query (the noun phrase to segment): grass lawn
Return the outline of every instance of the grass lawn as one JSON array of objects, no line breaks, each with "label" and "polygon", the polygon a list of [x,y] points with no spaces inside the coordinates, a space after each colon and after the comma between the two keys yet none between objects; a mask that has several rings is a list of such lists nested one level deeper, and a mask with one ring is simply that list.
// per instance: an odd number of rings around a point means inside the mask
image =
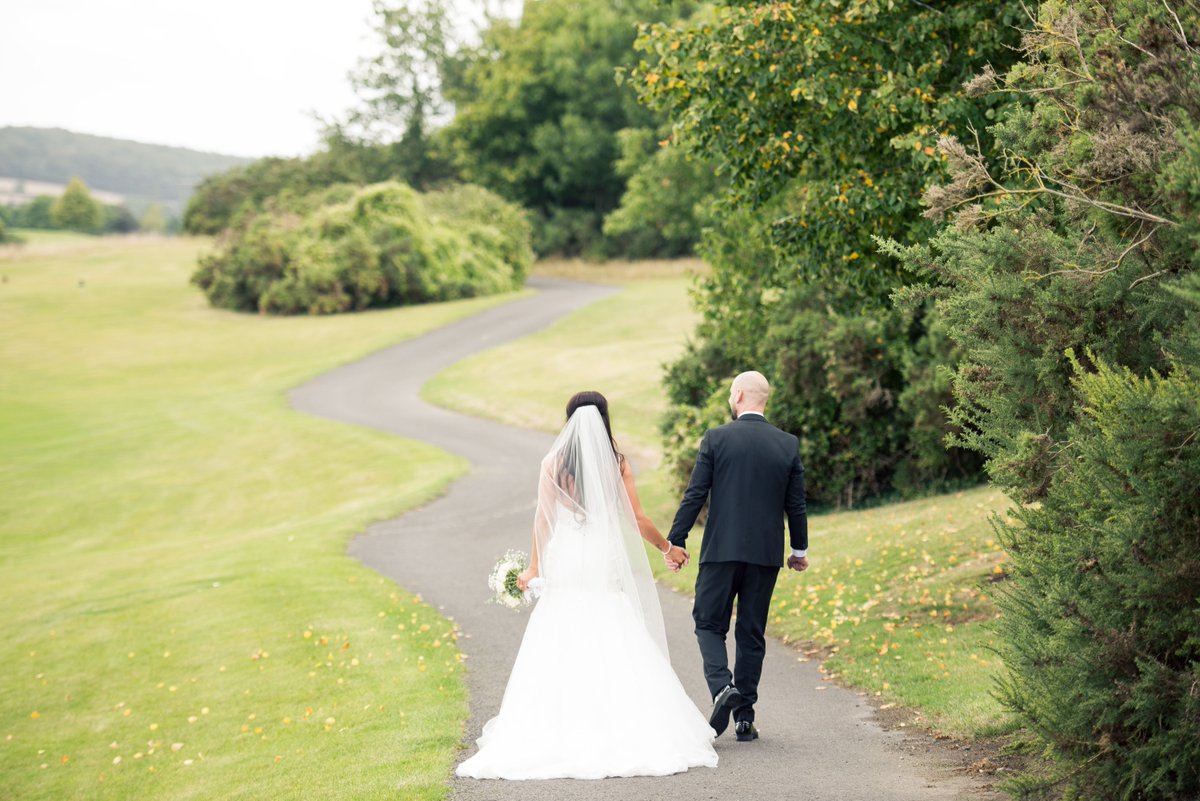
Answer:
[{"label": "grass lawn", "polygon": [[213,310],[187,280],[205,240],[50,237],[0,251],[0,592],[6,635],[0,643],[0,775],[6,799],[441,798],[467,706],[451,624],[413,597],[345,555],[346,539],[367,525],[430,499],[465,465],[431,447],[361,428],[312,418],[287,408],[285,391],[315,374],[499,302],[498,298],[324,318],[269,318]]},{"label": "grass lawn", "polygon": [[[586,307],[542,332],[465,359],[439,374],[421,390],[425,399],[463,412],[556,433],[564,421],[566,401],[578,390],[598,390],[608,398],[616,438],[643,473],[657,467],[659,459],[658,422],[667,405],[661,385],[662,366],[677,355],[695,319],[687,301],[687,273],[697,262],[679,262],[656,268],[654,277],[630,282],[621,294]],[[605,282],[622,279],[629,267],[622,263],[607,265],[581,265],[575,262],[550,262],[535,266],[535,273]]]},{"label": "grass lawn", "polygon": [[[771,633],[787,641],[820,645],[828,677],[871,691],[885,704],[909,706],[937,730],[958,736],[996,733],[1012,726],[990,693],[997,662],[991,651],[989,623],[997,614],[988,594],[1004,555],[994,540],[987,517],[1008,504],[997,490],[979,489],[856,512],[819,515],[810,519],[812,566],[805,574],[781,572],[771,616]],[[622,293],[574,314],[544,332],[464,360],[436,377],[423,391],[428,400],[462,411],[552,432],[561,427],[566,399],[578,389],[598,389],[609,398],[616,439],[638,467],[638,487],[644,504],[665,534],[678,500],[661,465],[658,420],[666,405],[660,367],[679,353],[696,320],[688,302],[688,273],[696,263],[654,263],[645,277],[632,265],[591,266],[575,262],[541,263],[534,271],[552,275],[624,285]],[[673,575],[652,554],[651,563],[661,580],[689,592],[694,583],[696,563]],[[698,553],[702,531],[696,529],[688,543],[692,553]]]},{"label": "grass lawn", "polygon": [[30,229],[24,228],[9,228],[7,232],[20,240],[14,243],[4,243],[0,248],[19,248],[23,246],[70,245],[97,241],[99,237],[72,231]]}]

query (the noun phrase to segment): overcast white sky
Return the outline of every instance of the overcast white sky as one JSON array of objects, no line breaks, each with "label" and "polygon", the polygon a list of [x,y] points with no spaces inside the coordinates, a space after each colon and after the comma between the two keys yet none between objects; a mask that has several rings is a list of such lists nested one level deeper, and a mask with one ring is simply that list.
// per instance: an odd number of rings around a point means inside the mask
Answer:
[{"label": "overcast white sky", "polygon": [[361,58],[378,52],[372,32],[371,0],[8,0],[4,0],[0,24],[0,125],[60,127],[75,131],[244,156],[293,155],[310,152],[317,144],[318,125],[309,112],[338,116],[355,101],[347,76]]}]

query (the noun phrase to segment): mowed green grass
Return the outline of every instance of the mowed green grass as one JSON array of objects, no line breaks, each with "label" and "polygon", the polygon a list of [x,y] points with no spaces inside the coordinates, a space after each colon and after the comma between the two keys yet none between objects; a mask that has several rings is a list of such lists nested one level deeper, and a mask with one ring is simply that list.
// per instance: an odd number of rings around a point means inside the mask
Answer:
[{"label": "mowed green grass", "polygon": [[358,427],[321,420],[288,409],[285,392],[312,375],[499,302],[499,298],[335,317],[274,319],[213,310],[187,281],[204,240],[51,238],[19,248],[0,248],[0,592],[6,622],[0,645],[0,778],[6,799],[441,798],[466,711],[455,632],[445,618],[345,555],[346,540],[374,520],[393,516],[436,495],[466,465],[436,449]]},{"label": "mowed green grass", "polygon": [[87,234],[70,231],[9,228],[9,233],[20,240],[13,245],[20,246],[35,246],[53,244],[76,244],[88,241],[93,241],[97,238]]},{"label": "mowed green grass", "polygon": [[[998,614],[990,597],[1003,557],[987,519],[1008,504],[999,491],[983,488],[864,511],[816,515],[810,518],[811,568],[803,574],[781,571],[770,621],[770,634],[801,646],[800,660],[814,643],[823,652],[826,678],[868,690],[883,703],[908,706],[936,730],[961,737],[1007,730],[1012,725],[991,694],[998,663],[990,649],[994,642],[988,623]],[[661,465],[658,423],[666,404],[661,367],[680,352],[696,320],[688,302],[689,273],[697,264],[655,265],[644,279],[630,265],[590,268],[584,265],[555,263],[537,268],[552,275],[624,283],[622,293],[574,314],[544,332],[464,360],[436,377],[425,389],[426,399],[462,411],[551,432],[561,427],[566,399],[578,389],[598,389],[609,398],[616,439],[634,458],[642,502],[665,534],[679,499]],[[697,561],[673,575],[652,552],[649,560],[661,581],[688,592],[694,585]],[[689,550],[698,555],[703,532],[697,527],[688,542]]]},{"label": "mowed green grass", "polygon": [[[661,383],[662,367],[679,353],[696,319],[687,299],[687,275],[701,263],[684,261],[672,264],[656,262],[652,277],[627,283],[619,294],[586,307],[544,331],[463,360],[439,374],[421,390],[423,397],[431,402],[471,414],[536,429],[557,432],[565,419],[565,406],[571,395],[580,390],[599,390],[608,398],[615,435],[641,472],[655,468],[659,462],[658,425],[667,403]],[[573,262],[549,262],[534,267],[539,273],[605,283],[626,278],[637,263],[583,266]]]}]

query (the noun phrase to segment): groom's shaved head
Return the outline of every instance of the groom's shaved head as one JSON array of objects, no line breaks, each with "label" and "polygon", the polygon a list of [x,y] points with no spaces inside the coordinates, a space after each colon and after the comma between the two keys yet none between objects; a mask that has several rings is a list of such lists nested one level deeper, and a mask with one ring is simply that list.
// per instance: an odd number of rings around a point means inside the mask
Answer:
[{"label": "groom's shaved head", "polygon": [[765,376],[756,371],[746,371],[735,377],[731,386],[731,395],[735,398],[740,392],[742,396],[742,402],[739,406],[740,410],[756,410],[760,411],[764,409],[770,393],[770,386]]}]

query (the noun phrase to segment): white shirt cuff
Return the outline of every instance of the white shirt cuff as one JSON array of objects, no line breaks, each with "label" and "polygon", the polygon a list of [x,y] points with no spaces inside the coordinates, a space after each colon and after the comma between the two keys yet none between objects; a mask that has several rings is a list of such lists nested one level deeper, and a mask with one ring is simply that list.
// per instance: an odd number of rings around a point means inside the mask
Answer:
[{"label": "white shirt cuff", "polygon": [[792,556],[799,558],[806,558],[807,554],[807,549],[792,549]]}]

